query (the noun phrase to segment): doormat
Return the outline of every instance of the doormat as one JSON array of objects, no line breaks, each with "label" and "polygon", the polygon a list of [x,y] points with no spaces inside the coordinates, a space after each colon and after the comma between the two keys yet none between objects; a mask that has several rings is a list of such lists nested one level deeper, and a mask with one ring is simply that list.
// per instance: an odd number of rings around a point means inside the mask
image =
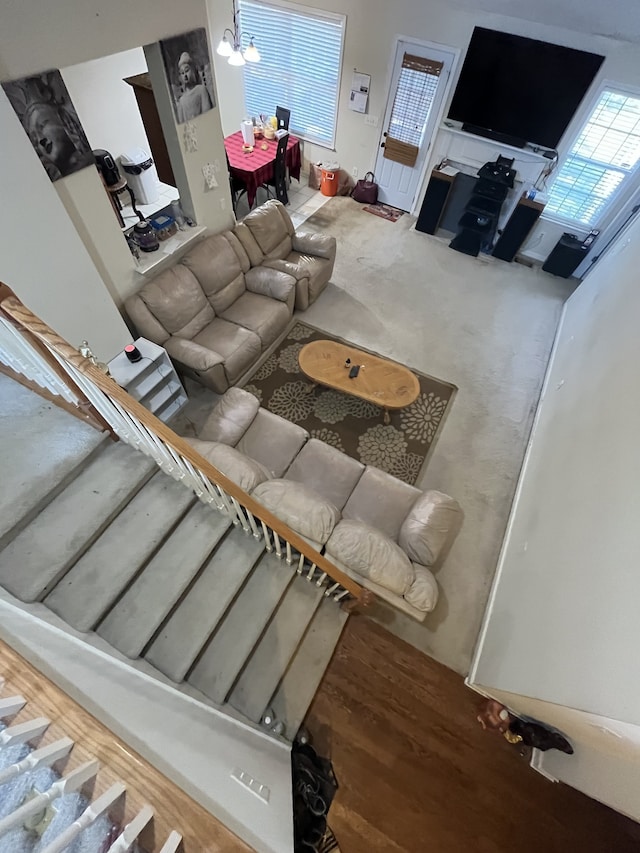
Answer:
[{"label": "doormat", "polygon": [[303,345],[313,340],[334,340],[353,347],[349,342],[297,321],[278,346],[247,380],[244,388],[258,398],[262,407],[306,429],[311,436],[331,445],[363,463],[377,467],[412,485],[417,481],[438,435],[457,389],[454,385],[411,369],[418,379],[421,393],[415,402],[403,409],[390,411],[391,423],[384,426],[382,408],[344,393],[319,386],[310,394],[310,381],[299,370],[298,355]]},{"label": "doormat", "polygon": [[377,203],[365,206],[363,210],[372,214],[380,217],[388,221],[395,222],[403,215],[404,211],[400,209],[378,202]]}]

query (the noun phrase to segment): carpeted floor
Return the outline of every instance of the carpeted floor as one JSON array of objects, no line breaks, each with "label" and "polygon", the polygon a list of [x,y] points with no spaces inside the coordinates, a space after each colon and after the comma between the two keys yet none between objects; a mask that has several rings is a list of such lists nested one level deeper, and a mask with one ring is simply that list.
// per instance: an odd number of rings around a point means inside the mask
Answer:
[{"label": "carpeted floor", "polygon": [[437,606],[421,624],[386,605],[376,604],[373,617],[394,633],[462,674],[467,673],[492,581],[518,477],[564,300],[570,292],[570,283],[537,270],[482,255],[475,259],[449,249],[446,241],[413,230],[415,218],[406,213],[393,225],[378,217],[362,214],[362,206],[349,197],[330,198],[301,228],[336,236],[338,248],[332,281],[316,302],[299,319],[427,374],[444,378],[459,388],[444,427],[416,486],[443,491],[459,500],[465,515],[463,526],[442,568],[436,573],[441,595]]},{"label": "carpeted floor", "polygon": [[380,407],[344,393],[319,387],[310,391],[310,381],[299,371],[298,356],[303,345],[315,340],[336,339],[330,334],[297,321],[277,347],[246,382],[244,388],[254,394],[265,408],[307,429],[312,436],[338,448],[363,463],[373,465],[411,484],[415,483],[434,444],[456,390],[453,385],[415,371],[420,384],[420,395],[414,403],[403,409],[391,412],[391,423],[384,426]]}]

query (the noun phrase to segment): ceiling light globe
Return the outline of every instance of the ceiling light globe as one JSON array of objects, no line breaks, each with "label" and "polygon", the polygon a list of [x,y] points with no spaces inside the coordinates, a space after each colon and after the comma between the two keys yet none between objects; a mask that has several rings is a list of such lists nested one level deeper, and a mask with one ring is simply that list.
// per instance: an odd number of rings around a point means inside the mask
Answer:
[{"label": "ceiling light globe", "polygon": [[232,47],[226,36],[223,36],[217,47],[216,51],[218,55],[225,57],[230,57],[233,51]]},{"label": "ceiling light globe", "polygon": [[244,59],[248,62],[260,62],[260,54],[254,44],[252,39],[244,52]]},{"label": "ceiling light globe", "polygon": [[238,50],[233,50],[231,54],[228,59],[228,64],[234,66],[241,66],[245,65],[245,60],[239,48]]}]

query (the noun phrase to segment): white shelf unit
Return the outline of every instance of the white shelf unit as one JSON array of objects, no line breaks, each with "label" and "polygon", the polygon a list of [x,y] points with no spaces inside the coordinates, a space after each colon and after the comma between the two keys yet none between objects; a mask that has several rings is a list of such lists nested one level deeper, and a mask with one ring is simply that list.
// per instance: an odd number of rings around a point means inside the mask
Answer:
[{"label": "white shelf unit", "polygon": [[109,371],[113,379],[135,399],[162,421],[167,422],[185,406],[188,401],[187,395],[166,351],[161,347],[141,336],[133,342],[142,355],[142,360],[134,363],[130,362],[123,351],[108,363]]}]

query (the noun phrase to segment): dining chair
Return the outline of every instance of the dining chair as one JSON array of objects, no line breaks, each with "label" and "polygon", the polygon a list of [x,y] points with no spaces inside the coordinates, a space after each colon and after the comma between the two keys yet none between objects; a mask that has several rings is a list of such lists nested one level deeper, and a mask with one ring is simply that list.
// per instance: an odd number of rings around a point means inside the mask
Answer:
[{"label": "dining chair", "polygon": [[275,197],[285,205],[289,203],[287,187],[286,153],[288,141],[288,133],[278,140],[274,166],[273,177],[263,185],[271,198],[275,193]]},{"label": "dining chair", "polygon": [[247,187],[244,181],[233,174],[230,165],[228,155],[226,157],[232,203],[234,215],[237,215],[237,204],[239,200],[247,191]]},{"label": "dining chair", "polygon": [[289,130],[290,113],[291,114],[289,109],[278,106],[277,105],[276,110],[277,129],[282,129]]}]

